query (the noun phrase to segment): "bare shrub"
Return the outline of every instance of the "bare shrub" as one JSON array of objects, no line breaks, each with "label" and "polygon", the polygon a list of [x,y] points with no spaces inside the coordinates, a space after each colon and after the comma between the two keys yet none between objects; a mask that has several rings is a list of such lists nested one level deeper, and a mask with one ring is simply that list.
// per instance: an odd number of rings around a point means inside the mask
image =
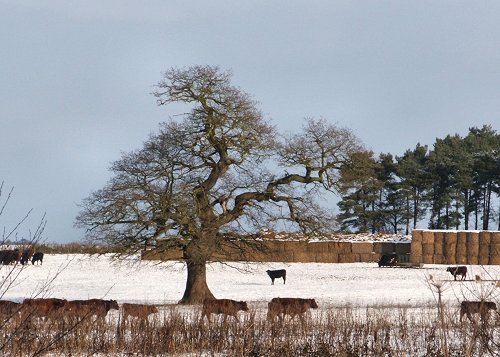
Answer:
[{"label": "bare shrub", "polygon": [[[160,313],[149,316],[148,321],[135,319],[123,326],[117,312],[102,322],[69,324],[63,319],[37,320],[6,345],[3,355],[14,356],[48,355],[49,350],[53,355],[85,356],[89,355],[124,356],[128,355],[149,356],[289,356],[368,356],[401,355],[445,356],[445,350],[452,356],[462,356],[473,341],[470,333],[464,331],[456,316],[454,307],[443,305],[444,325],[448,334],[448,346],[443,346],[434,309],[427,307],[381,306],[361,308],[347,306],[322,308],[303,324],[299,320],[269,321],[265,318],[265,306],[260,307],[240,316],[240,320],[217,318],[210,323],[201,318],[199,309],[181,309],[175,306],[161,307]],[[490,346],[476,347],[474,354],[485,356],[496,356],[490,339]],[[489,325],[487,332],[491,338],[499,336],[498,326]],[[0,344],[4,345],[8,330],[0,336]]]}]

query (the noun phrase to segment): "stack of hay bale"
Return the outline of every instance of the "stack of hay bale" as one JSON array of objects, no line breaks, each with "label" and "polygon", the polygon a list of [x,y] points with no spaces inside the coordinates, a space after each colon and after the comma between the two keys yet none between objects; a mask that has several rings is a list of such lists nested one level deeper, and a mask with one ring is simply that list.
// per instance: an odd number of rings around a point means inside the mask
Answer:
[{"label": "stack of hay bale", "polygon": [[450,231],[428,230],[414,230],[412,234],[411,251],[411,263],[439,264],[447,264],[496,265],[500,264],[500,232],[484,231]]}]

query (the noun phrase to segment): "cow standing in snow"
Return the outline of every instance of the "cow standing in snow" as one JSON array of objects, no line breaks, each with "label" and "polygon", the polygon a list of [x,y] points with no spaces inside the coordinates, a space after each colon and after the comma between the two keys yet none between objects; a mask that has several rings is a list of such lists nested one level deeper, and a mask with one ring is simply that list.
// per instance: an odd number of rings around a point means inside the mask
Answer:
[{"label": "cow standing in snow", "polygon": [[304,322],[303,314],[310,309],[317,309],[318,306],[315,299],[293,298],[273,298],[268,304],[268,311],[267,316],[268,320],[273,320],[277,316],[282,321],[285,315],[290,315],[292,319],[298,315],[302,323]]},{"label": "cow standing in snow", "polygon": [[459,275],[463,278],[460,279],[463,280],[466,278],[467,272],[467,267],[465,266],[459,266],[455,267],[449,267],[447,268],[447,272],[449,272],[453,275],[454,279],[455,280],[456,280],[458,275]]},{"label": "cow standing in snow", "polygon": [[238,301],[227,299],[205,299],[203,302],[202,315],[201,313],[202,318],[206,316],[209,322],[210,320],[210,314],[223,314],[225,320],[227,316],[233,316],[238,320],[237,315],[238,311],[249,311],[246,301]]},{"label": "cow standing in snow", "polygon": [[284,269],[280,269],[278,270],[268,270],[266,271],[272,281],[272,285],[274,285],[274,280],[279,278],[283,278],[284,284],[286,283],[286,270]]}]

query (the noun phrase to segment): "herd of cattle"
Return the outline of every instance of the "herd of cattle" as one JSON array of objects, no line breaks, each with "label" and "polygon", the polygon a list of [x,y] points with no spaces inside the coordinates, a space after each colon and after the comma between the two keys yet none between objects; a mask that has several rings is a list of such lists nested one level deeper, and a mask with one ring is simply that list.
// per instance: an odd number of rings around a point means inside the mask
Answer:
[{"label": "herd of cattle", "polygon": [[[5,300],[0,300],[0,324],[9,320],[18,321],[30,321],[34,319],[58,319],[62,318],[66,321],[77,321],[86,319],[104,320],[110,310],[121,310],[116,300],[91,299],[85,300],[70,300],[55,298],[28,298],[21,303]],[[267,318],[273,320],[278,316],[282,321],[285,315],[289,315],[293,318],[298,315],[303,322],[303,314],[311,308],[315,309],[319,307],[314,299],[288,298],[273,298],[268,304]],[[238,321],[237,312],[242,311],[250,311],[246,302],[227,299],[204,299],[201,316],[206,318],[210,321],[211,314],[222,314],[226,316],[234,316]],[[146,320],[149,315],[160,312],[155,305],[142,304],[122,303],[122,323],[126,323],[130,317]]]},{"label": "herd of cattle", "polygon": [[[10,319],[26,321],[26,319],[37,318],[48,319],[52,318],[79,319],[90,317],[103,320],[111,309],[121,310],[116,300],[91,299],[85,300],[69,300],[53,298],[29,298],[20,303],[0,299],[0,318],[3,322]],[[310,309],[318,309],[315,299],[307,298],[281,298],[277,297],[268,302],[267,319],[274,320],[277,316],[282,322],[287,314],[293,319],[297,315],[303,323],[304,314]],[[206,317],[210,321],[211,314],[221,314],[225,316],[232,316],[238,319],[237,315],[238,311],[249,312],[247,302],[227,299],[205,299],[203,303],[201,317]],[[482,318],[486,318],[490,310],[497,310],[496,303],[487,301],[462,301],[460,309],[460,322],[465,314],[472,321],[472,315],[479,314]],[[150,315],[158,312],[158,308],[154,305],[122,303],[122,324],[130,317],[145,319]],[[20,253],[16,250],[2,250],[0,254],[0,261],[4,264],[11,259],[10,256],[15,253],[18,260],[24,265],[31,257],[33,265],[38,261],[43,262],[43,253],[24,251]],[[457,266],[455,267],[448,267],[446,271],[451,273],[455,281],[459,275],[463,281],[467,274],[467,266]],[[286,269],[265,271],[271,279],[271,285],[277,279],[282,278],[285,285],[286,281]]]},{"label": "herd of cattle", "polygon": [[28,248],[23,250],[15,249],[0,250],[0,264],[5,265],[9,265],[19,263],[23,265],[27,264],[31,260],[32,264],[38,263],[42,264],[43,262],[44,252],[35,252],[32,248]]},{"label": "herd of cattle", "polygon": [[[116,300],[93,299],[83,300],[70,300],[55,298],[27,298],[21,303],[5,300],[0,300],[0,323],[8,320],[19,321],[31,321],[31,319],[53,319],[60,318],[71,321],[92,318],[104,320],[110,310],[121,310]],[[298,315],[302,322],[304,314],[310,309],[318,309],[315,299],[291,298],[273,298],[268,304],[267,318],[273,320],[277,317],[282,321],[287,314],[293,318]],[[227,299],[205,299],[203,303],[201,317],[205,317],[210,321],[211,314],[221,314],[225,316],[233,316],[238,319],[237,315],[239,311],[249,312],[247,302]],[[159,311],[156,305],[123,303],[121,307],[123,324],[131,317],[145,320],[150,315]],[[284,284],[286,280],[286,269],[268,270],[267,273],[271,278],[273,285],[276,278],[283,278]]]},{"label": "herd of cattle", "polygon": [[[41,319],[45,320],[62,318],[69,321],[75,320],[89,319],[104,320],[110,310],[119,310],[120,308],[116,300],[93,299],[83,300],[70,300],[55,298],[29,298],[20,303],[4,300],[0,300],[0,321],[4,322],[8,320],[19,321],[30,321],[33,319]],[[127,321],[129,316],[145,319],[148,315],[159,312],[155,305],[122,303],[123,322]]]},{"label": "herd of cattle", "polygon": [[[91,299],[87,300],[69,300],[54,298],[29,298],[20,303],[0,299],[0,317],[2,324],[9,320],[18,321],[29,321],[33,318],[50,319],[62,318],[66,321],[76,321],[90,318],[103,321],[110,310],[121,310],[116,300]],[[297,315],[303,323],[305,313],[310,309],[318,309],[315,299],[293,298],[273,298],[268,304],[267,319],[273,322],[277,316],[282,322],[287,314],[292,319]],[[249,312],[247,302],[228,299],[204,299],[200,318],[206,318],[210,321],[211,314],[218,314],[226,316],[232,316],[238,321],[238,311]],[[479,314],[482,319],[486,319],[490,310],[497,310],[496,303],[485,301],[462,301],[460,309],[460,322],[465,314],[472,321],[472,315]],[[160,312],[155,305],[142,304],[122,303],[122,324],[126,323],[130,317],[146,320],[149,315]]]}]

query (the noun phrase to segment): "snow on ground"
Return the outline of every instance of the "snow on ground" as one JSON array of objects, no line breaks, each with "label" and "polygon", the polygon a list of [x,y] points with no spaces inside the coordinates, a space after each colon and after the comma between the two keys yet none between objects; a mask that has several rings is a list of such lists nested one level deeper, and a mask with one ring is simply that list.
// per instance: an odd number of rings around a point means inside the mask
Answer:
[{"label": "snow on ground", "polygon": [[[455,304],[477,293],[494,295],[499,298],[500,290],[492,280],[500,280],[500,266],[469,266],[469,280],[478,274],[484,281],[454,282],[445,265],[426,265],[422,268],[379,268],[376,263],[348,263],[340,264],[318,263],[232,263],[227,264],[211,263],[207,269],[207,283],[216,297],[243,300],[262,306],[273,297],[300,297],[315,298],[320,306],[368,306],[378,304],[398,304],[412,306],[433,304],[436,298],[428,284],[432,275],[433,282],[445,281],[443,300]],[[104,298],[117,300],[119,304],[126,302],[161,304],[174,304],[180,300],[184,291],[187,273],[183,263],[142,261],[136,263],[131,259],[123,263],[113,263],[109,256],[93,256],[77,254],[45,255],[43,266],[29,265],[24,267],[0,266],[0,272],[3,280],[9,280],[8,272],[14,269],[22,269],[12,285],[1,299],[21,302],[24,298],[38,295],[45,287],[49,287],[43,296],[70,299]],[[273,286],[265,270],[281,268],[287,269],[286,285],[281,278]]]}]

